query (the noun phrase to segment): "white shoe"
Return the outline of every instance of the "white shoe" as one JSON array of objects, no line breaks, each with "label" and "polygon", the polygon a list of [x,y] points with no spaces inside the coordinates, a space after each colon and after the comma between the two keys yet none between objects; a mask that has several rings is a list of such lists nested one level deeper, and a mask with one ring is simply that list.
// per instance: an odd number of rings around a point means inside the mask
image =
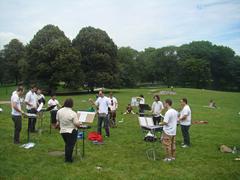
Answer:
[{"label": "white shoe", "polygon": [[183,144],[185,145],[180,146],[183,148],[188,148],[190,146]]},{"label": "white shoe", "polygon": [[177,159],[174,157],[172,157],[171,160],[174,161]]},{"label": "white shoe", "polygon": [[169,162],[173,160],[170,158],[166,158],[162,160],[165,162]]}]

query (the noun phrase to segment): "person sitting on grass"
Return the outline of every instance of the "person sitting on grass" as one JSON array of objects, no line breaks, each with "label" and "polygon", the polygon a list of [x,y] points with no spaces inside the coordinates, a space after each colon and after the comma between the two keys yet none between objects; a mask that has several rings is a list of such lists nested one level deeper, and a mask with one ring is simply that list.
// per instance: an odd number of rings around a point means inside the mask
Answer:
[{"label": "person sitting on grass", "polygon": [[126,113],[125,111],[124,115],[127,114],[135,114],[133,111],[133,109],[131,105],[129,103],[128,106],[126,108]]},{"label": "person sitting on grass", "polygon": [[216,103],[211,99],[209,103],[209,107],[212,108],[217,108]]}]

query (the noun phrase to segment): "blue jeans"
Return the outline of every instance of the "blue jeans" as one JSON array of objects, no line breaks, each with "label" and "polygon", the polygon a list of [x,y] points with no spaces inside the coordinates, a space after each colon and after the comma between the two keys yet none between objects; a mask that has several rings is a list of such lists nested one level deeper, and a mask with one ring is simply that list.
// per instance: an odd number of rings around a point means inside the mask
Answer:
[{"label": "blue jeans", "polygon": [[98,129],[97,130],[99,134],[101,134],[102,124],[103,123],[104,123],[105,133],[106,131],[106,136],[110,136],[109,125],[109,116],[106,114],[101,114],[101,112],[98,116]]}]

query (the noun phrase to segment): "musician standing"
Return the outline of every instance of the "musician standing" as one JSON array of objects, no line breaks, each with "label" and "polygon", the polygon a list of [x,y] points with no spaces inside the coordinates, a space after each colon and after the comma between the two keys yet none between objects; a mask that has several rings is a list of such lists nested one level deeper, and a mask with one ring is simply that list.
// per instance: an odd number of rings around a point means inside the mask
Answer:
[{"label": "musician standing", "polygon": [[[36,85],[32,85],[30,90],[29,91],[26,95],[25,97],[25,101],[27,112],[28,113],[32,114],[36,114],[37,112],[37,98],[36,93],[37,89]],[[27,129],[31,132],[36,132],[35,126],[36,124],[36,117],[29,117],[28,126],[29,129]]]},{"label": "musician standing", "polygon": [[22,97],[24,92],[24,89],[22,87],[18,87],[16,91],[11,97],[11,104],[12,110],[11,115],[12,113],[12,119],[14,123],[14,144],[19,144],[20,142],[20,134],[22,126],[22,114],[24,113],[21,108],[21,102],[20,97]]},{"label": "musician standing", "polygon": [[53,95],[52,93],[51,98],[48,102],[48,107],[52,107],[51,111],[50,109],[51,119],[51,123],[53,128],[57,127],[56,126],[56,121],[57,123],[56,119],[56,115],[58,110],[58,107],[60,107],[59,101],[56,99],[56,95],[54,93]]}]

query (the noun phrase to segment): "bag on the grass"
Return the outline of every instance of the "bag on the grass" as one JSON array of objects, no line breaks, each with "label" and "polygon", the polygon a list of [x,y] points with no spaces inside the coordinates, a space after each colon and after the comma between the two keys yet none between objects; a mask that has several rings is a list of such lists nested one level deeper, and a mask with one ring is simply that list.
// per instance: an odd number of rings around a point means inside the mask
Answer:
[{"label": "bag on the grass", "polygon": [[103,140],[101,134],[100,134],[96,132],[90,132],[88,135],[88,139],[91,141],[95,141],[102,142]]},{"label": "bag on the grass", "polygon": [[153,142],[157,140],[157,138],[150,132],[149,131],[145,137],[144,136],[144,141],[151,142]]},{"label": "bag on the grass", "polygon": [[224,153],[231,153],[232,151],[233,150],[225,145],[221,145],[220,147],[220,151]]}]

